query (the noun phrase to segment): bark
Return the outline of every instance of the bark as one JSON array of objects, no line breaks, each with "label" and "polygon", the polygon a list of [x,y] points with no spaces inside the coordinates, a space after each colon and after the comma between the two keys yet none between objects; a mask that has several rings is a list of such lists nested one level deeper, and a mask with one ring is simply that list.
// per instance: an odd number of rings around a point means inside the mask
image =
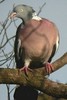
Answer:
[{"label": "bark", "polygon": [[[36,88],[37,89],[43,92],[44,93],[45,93],[50,96],[53,96],[58,98],[62,97],[60,98],[67,98],[67,85],[65,84],[60,83],[56,82],[54,82],[50,80],[45,77],[47,74],[44,67],[42,68],[36,69],[32,71],[28,71],[28,76],[26,76],[24,72],[20,72],[19,69],[15,69],[5,68],[0,68],[0,84],[18,84],[23,85],[21,84],[25,85],[29,85]],[[54,66],[54,71],[55,71],[62,67],[66,64],[67,64],[67,54],[66,52],[63,56],[54,62],[52,64],[53,68]]]}]

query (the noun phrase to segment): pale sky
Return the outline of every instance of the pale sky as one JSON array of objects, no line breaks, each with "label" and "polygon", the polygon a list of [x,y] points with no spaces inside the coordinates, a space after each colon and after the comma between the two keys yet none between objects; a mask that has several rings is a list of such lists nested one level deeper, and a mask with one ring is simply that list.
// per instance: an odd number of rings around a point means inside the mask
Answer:
[{"label": "pale sky", "polygon": [[[58,51],[53,59],[54,60],[55,60],[61,56],[66,52],[67,52],[67,47],[66,49],[67,44],[66,40],[67,42],[67,0],[4,0],[6,1],[1,4],[0,5],[0,21],[4,21],[6,18],[9,11],[12,10],[13,6],[13,4],[17,5],[20,4],[24,4],[32,6],[36,11],[37,12],[38,12],[40,7],[41,7],[44,2],[46,2],[46,4],[42,10],[42,13],[41,11],[40,16],[48,19],[54,22],[58,28],[59,29],[60,39],[60,45]],[[55,81],[60,81],[58,82],[66,83],[67,81],[67,77],[66,79],[67,75],[67,65],[65,66],[52,74],[49,78]],[[7,90],[5,85],[0,85],[0,100],[7,100]],[[12,30],[10,26],[10,34],[11,32],[10,36],[12,33],[14,34],[16,30],[15,28],[13,31],[13,28]],[[11,95],[11,100],[13,100],[13,96],[12,98],[13,92]]]}]

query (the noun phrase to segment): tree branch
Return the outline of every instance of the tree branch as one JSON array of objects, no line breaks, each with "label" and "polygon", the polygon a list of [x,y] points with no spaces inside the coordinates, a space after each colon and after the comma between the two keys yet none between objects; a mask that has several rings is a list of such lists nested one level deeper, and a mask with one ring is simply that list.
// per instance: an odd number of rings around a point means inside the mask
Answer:
[{"label": "tree branch", "polygon": [[4,2],[6,0],[0,0],[0,3]]},{"label": "tree branch", "polygon": [[[65,84],[54,82],[45,78],[44,75],[48,75],[47,74],[44,68],[41,68],[33,70],[32,72],[28,71],[28,76],[25,75],[24,72],[21,72],[17,69],[2,68],[0,68],[0,84],[18,84],[23,85],[21,84],[26,85],[30,85],[43,92],[47,94],[52,96],[57,97],[67,98],[67,85]],[[64,54],[64,55],[53,63],[52,64],[54,68],[54,71],[58,70],[58,69],[66,64],[67,64],[67,53]]]}]

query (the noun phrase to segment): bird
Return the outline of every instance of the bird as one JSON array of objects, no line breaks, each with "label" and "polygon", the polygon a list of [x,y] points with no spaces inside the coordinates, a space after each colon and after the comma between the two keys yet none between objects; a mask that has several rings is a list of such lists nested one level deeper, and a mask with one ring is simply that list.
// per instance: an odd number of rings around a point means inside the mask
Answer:
[{"label": "bird", "polygon": [[37,68],[37,64],[40,67],[44,66],[46,70],[46,71],[48,74],[52,71],[54,70],[52,65],[51,62],[53,57],[56,53],[57,49],[58,50],[60,38],[59,33],[59,31],[57,27],[53,21],[52,23],[52,21],[45,18],[40,17],[32,7],[28,5],[27,5],[22,4],[18,5],[14,7],[12,12],[10,16],[10,18],[14,18],[16,17],[21,19],[22,21],[20,25],[18,27],[16,33],[15,41],[14,46],[15,58],[17,69],[18,67],[21,71],[25,70],[24,71],[26,75],[29,69],[31,71],[34,67],[34,69]]}]

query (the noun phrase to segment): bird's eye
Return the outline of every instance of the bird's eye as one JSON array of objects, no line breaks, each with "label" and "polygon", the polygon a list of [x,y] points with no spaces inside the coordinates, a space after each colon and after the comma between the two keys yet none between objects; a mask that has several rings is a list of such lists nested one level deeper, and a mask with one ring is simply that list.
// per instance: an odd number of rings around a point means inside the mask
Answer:
[{"label": "bird's eye", "polygon": [[20,9],[20,12],[23,12],[23,9]]}]

